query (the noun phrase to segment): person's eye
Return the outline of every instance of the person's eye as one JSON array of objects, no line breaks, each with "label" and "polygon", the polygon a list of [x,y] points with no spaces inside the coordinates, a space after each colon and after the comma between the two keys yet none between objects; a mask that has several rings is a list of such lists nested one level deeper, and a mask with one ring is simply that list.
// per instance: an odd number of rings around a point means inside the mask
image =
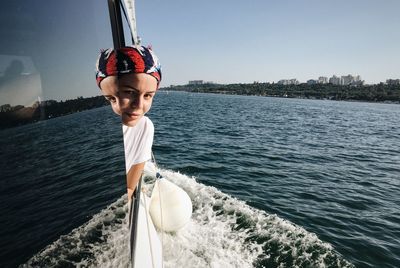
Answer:
[{"label": "person's eye", "polygon": [[151,99],[153,96],[154,95],[150,93],[146,93],[144,96],[145,99]]},{"label": "person's eye", "polygon": [[111,103],[115,103],[116,101],[115,97],[106,97],[106,100],[110,102]]}]

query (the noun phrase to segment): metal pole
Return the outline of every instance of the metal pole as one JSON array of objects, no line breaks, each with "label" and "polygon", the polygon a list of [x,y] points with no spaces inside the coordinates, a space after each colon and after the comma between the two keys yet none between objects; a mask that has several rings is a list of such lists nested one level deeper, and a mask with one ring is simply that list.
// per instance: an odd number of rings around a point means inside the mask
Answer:
[{"label": "metal pole", "polygon": [[121,14],[121,4],[120,0],[108,0],[109,13],[110,17],[111,27],[113,38],[114,49],[120,48],[125,46],[125,42],[124,35],[122,19]]},{"label": "metal pole", "polygon": [[131,267],[133,268],[134,266],[134,261],[137,237],[137,232],[138,218],[139,212],[141,185],[143,175],[142,175],[139,181],[131,200],[130,219],[130,243],[131,263]]},{"label": "metal pole", "polygon": [[[125,46],[125,42],[124,35],[122,19],[121,14],[121,4],[120,0],[108,0],[108,4],[110,19],[112,33],[114,49],[117,49]],[[137,231],[138,219],[140,200],[140,195],[141,183],[142,177],[141,177],[136,188],[131,200],[131,206],[129,214],[130,240],[130,246],[131,266],[134,267],[134,262],[136,243]]]}]

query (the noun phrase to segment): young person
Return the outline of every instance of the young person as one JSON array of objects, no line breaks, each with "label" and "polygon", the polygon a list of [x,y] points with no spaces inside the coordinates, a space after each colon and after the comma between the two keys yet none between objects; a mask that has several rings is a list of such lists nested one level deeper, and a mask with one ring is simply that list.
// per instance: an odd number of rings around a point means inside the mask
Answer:
[{"label": "young person", "polygon": [[159,86],[161,79],[161,66],[157,58],[150,48],[142,47],[126,47],[118,49],[109,49],[101,52],[96,67],[96,80],[104,96],[110,103],[113,111],[121,117],[123,125],[124,146],[127,178],[127,186],[128,200],[130,200],[144,169],[145,162],[151,159],[151,150],[154,134],[154,127],[150,119],[144,115],[150,110],[154,96]]}]

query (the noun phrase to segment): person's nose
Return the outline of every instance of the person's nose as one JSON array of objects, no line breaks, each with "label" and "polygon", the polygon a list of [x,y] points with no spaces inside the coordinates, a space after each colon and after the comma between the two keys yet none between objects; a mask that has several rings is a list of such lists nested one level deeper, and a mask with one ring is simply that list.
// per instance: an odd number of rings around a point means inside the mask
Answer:
[{"label": "person's nose", "polygon": [[132,108],[136,108],[139,109],[143,107],[143,103],[144,101],[143,96],[139,95],[137,95],[133,97],[131,101],[131,106]]}]

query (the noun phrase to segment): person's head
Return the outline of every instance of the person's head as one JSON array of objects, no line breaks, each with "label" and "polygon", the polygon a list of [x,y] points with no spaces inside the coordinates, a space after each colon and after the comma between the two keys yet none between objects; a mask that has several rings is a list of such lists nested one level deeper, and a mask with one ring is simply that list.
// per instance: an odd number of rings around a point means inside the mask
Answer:
[{"label": "person's head", "polygon": [[159,86],[161,79],[161,67],[157,57],[150,49],[143,47],[133,48],[135,47],[126,47],[115,50],[109,49],[101,52],[96,67],[96,77],[97,83],[106,99],[110,101],[112,109],[116,114],[120,115],[123,123],[128,126],[133,126],[150,110],[154,96]]}]

